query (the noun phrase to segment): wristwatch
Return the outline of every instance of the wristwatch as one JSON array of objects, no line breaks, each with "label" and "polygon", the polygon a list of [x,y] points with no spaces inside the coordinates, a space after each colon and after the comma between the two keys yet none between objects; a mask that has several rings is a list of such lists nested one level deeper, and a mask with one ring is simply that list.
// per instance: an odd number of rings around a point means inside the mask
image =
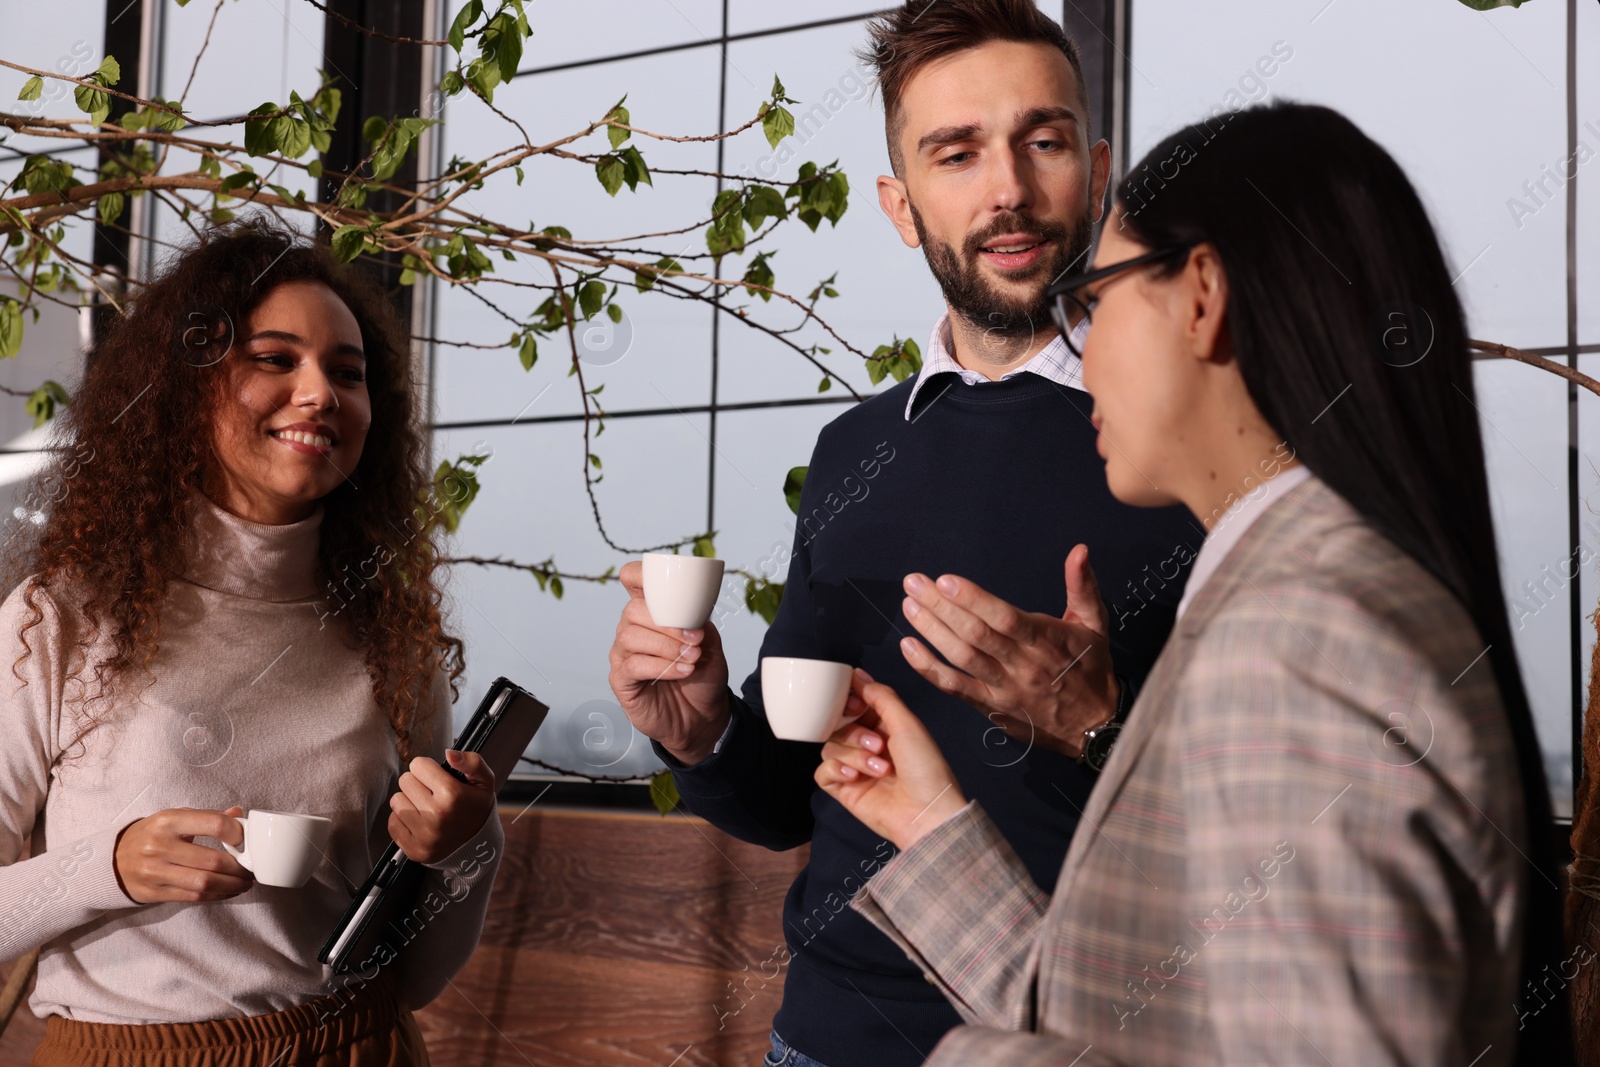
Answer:
[{"label": "wristwatch", "polygon": [[1123,679],[1118,676],[1119,690],[1118,704],[1113,716],[1105,722],[1085,730],[1083,748],[1078,760],[1079,764],[1097,775],[1103,768],[1110,755],[1111,751],[1123,728],[1131,702],[1131,686]]}]

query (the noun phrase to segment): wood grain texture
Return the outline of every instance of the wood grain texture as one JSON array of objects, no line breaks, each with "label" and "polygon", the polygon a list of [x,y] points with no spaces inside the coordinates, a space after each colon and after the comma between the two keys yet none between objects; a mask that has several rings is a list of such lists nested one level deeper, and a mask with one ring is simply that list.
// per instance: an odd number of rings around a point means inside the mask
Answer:
[{"label": "wood grain texture", "polygon": [[[435,1067],[757,1067],[766,1048],[771,1019],[781,999],[783,967],[781,908],[787,888],[806,861],[808,848],[777,854],[735,840],[697,819],[684,816],[510,807],[501,809],[507,845],[477,953],[440,998],[417,1014]],[[23,1005],[0,1041],[0,1067],[26,1064],[45,1027]]]}]

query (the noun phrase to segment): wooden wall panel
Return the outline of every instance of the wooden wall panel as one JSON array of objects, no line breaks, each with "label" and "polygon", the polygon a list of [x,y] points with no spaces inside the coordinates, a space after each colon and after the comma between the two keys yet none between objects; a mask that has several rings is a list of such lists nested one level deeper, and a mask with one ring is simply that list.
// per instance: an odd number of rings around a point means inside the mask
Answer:
[{"label": "wooden wall panel", "polygon": [[[777,854],[734,840],[700,820],[685,816],[506,807],[501,812],[508,842],[477,953],[440,998],[417,1015],[435,1067],[484,1067],[528,1064],[545,1067],[755,1067],[766,1048],[770,1021],[780,1001],[783,977],[774,961],[782,944],[780,906],[789,885],[806,860],[807,848]],[[23,1005],[0,1041],[0,1065],[25,1064],[44,1029]]]}]

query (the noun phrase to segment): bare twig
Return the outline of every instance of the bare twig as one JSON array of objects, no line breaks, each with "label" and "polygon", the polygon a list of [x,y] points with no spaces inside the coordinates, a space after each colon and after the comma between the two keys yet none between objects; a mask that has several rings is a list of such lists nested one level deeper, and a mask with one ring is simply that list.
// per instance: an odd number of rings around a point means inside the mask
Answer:
[{"label": "bare twig", "polygon": [[1468,344],[1473,349],[1535,366],[1560,376],[1600,396],[1600,381],[1571,368],[1538,355],[1497,343],[1472,340]]}]

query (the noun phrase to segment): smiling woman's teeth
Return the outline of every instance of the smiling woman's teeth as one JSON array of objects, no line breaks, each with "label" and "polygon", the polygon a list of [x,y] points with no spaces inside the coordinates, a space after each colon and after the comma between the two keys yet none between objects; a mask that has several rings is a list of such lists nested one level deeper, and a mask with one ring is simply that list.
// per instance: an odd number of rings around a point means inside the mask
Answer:
[{"label": "smiling woman's teeth", "polygon": [[317,447],[327,447],[331,445],[331,439],[325,436],[296,431],[273,431],[272,435],[279,438]]}]

